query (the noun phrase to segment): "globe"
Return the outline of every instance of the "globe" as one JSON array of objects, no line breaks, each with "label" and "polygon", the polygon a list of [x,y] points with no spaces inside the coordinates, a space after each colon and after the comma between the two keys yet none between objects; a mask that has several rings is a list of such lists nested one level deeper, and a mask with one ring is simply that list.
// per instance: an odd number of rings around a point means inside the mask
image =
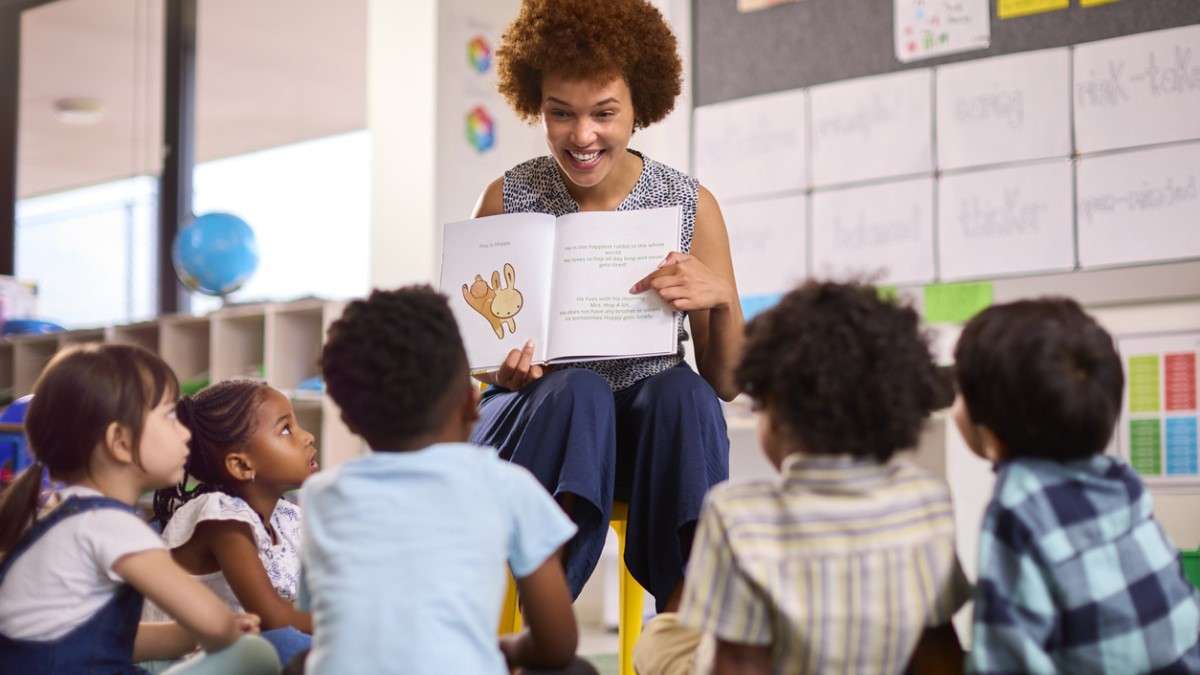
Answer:
[{"label": "globe", "polygon": [[181,282],[190,289],[211,295],[224,296],[236,291],[252,276],[259,262],[258,246],[252,228],[242,219],[232,214],[221,212],[210,212],[197,217],[177,233],[172,249],[174,267]]}]

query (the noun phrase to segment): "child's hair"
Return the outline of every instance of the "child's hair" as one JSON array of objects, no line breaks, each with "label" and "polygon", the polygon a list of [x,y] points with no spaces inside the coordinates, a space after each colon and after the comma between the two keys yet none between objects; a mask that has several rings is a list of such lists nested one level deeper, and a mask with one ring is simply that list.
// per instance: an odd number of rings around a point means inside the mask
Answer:
[{"label": "child's hair", "polygon": [[456,386],[466,386],[467,360],[457,324],[446,297],[426,285],[414,285],[390,291],[374,290],[368,299],[351,302],[338,320],[331,325],[320,361],[328,392],[340,408],[342,417],[350,429],[364,438],[375,450],[388,450],[438,428],[446,414],[447,394]]},{"label": "child's hair", "polygon": [[1040,457],[1063,461],[1083,458],[1105,451],[1121,407],[1124,375],[1112,338],[1074,301],[1065,297],[1019,301],[990,307],[969,321],[957,343],[955,354],[957,382],[972,422],[988,427],[1005,446],[1009,457]]},{"label": "child's hair", "polygon": [[33,398],[23,423],[35,462],[5,492],[0,502],[0,552],[8,552],[36,516],[43,471],[58,479],[74,481],[87,474],[92,453],[105,440],[108,427],[116,422],[129,430],[134,461],[141,464],[139,445],[147,414],[167,398],[174,399],[179,391],[177,377],[159,357],[140,347],[116,344],[85,344],[64,349],[52,358],[35,384]]},{"label": "child's hair", "polygon": [[744,354],[734,374],[739,387],[772,413],[773,419],[809,454],[848,454],[886,462],[896,450],[914,446],[923,422],[941,398],[942,384],[930,354],[928,338],[920,331],[918,315],[912,308],[881,299],[877,288],[864,283],[810,282],[786,294],[779,303],[747,324]]},{"label": "child's hair", "polygon": [[165,526],[176,509],[201,494],[217,491],[228,491],[228,474],[224,466],[225,455],[243,448],[254,432],[256,411],[263,401],[269,388],[267,384],[258,380],[235,379],[217,383],[193,395],[181,398],[177,404],[176,413],[179,420],[191,433],[184,477],[178,485],[156,491],[154,499],[155,520]]}]

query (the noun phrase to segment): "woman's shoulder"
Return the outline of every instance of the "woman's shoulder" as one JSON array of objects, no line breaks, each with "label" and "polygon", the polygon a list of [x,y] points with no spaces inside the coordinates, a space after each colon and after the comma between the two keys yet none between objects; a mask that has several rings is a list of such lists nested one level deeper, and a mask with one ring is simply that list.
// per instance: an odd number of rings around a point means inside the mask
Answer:
[{"label": "woman's shoulder", "polygon": [[683,171],[643,155],[642,157],[644,164],[642,181],[648,194],[658,197],[667,202],[674,203],[689,203],[693,205],[697,202],[700,186],[697,180]]}]

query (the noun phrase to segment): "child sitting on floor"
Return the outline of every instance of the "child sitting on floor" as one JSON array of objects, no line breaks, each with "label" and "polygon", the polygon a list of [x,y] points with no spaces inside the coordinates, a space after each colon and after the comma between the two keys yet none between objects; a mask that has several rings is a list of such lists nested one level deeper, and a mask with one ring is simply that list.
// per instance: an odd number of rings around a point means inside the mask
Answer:
[{"label": "child sitting on floor", "polygon": [[[182,478],[189,434],[175,417],[176,377],[160,358],[140,348],[120,345],[87,345],[62,351],[52,359],[37,382],[24,426],[36,461],[3,495],[0,511],[0,674],[61,673],[141,674],[134,661],[179,658],[199,645],[209,653],[175,666],[171,675],[211,673],[279,673],[279,661],[270,646],[257,635],[258,617],[236,613],[174,562],[157,534],[135,514],[133,504],[145,491],[174,483]],[[61,500],[47,512],[37,516],[43,470],[68,485],[55,496]],[[139,623],[144,595],[165,609],[164,618],[180,623]]]},{"label": "child sitting on floor", "polygon": [[969,593],[955,554],[955,530],[949,493],[944,481],[892,455],[915,444],[921,427],[943,392],[915,311],[881,299],[877,289],[868,285],[813,282],[793,291],[748,324],[744,354],[734,375],[759,412],[759,436],[765,454],[782,475],[776,479],[720,485],[710,490],[695,538],[679,613],[659,615],[647,625],[633,658],[640,675],[700,673],[842,673],[899,675],[911,666],[918,672],[961,672],[963,653],[949,621]]},{"label": "child sitting on floor", "polygon": [[[165,524],[163,537],[175,560],[237,611],[244,609],[262,617],[263,637],[274,645],[283,664],[310,646],[312,616],[295,608],[300,566],[300,509],[282,498],[286,492],[296,489],[318,468],[314,436],[300,426],[288,397],[261,381],[233,380],[217,383],[177,403],[178,420],[192,433],[185,477],[177,486],[156,492],[156,517]],[[162,619],[155,607],[147,606],[147,619]]]},{"label": "child sitting on floor", "polygon": [[[513,668],[566,668],[569,673],[595,672],[574,657],[578,633],[558,552],[576,530],[554,500],[526,470],[502,460],[490,449],[465,443],[477,416],[478,391],[468,378],[468,363],[459,331],[446,297],[425,286],[373,292],[368,300],[352,302],[330,329],[321,360],[325,382],[348,427],[366,440],[373,452],[311,478],[300,491],[305,512],[302,596],[313,612],[315,634],[306,672],[315,675],[404,671],[409,675],[431,674],[505,675]],[[506,563],[516,580],[528,631],[496,641],[506,582]]]},{"label": "child sitting on floor", "polygon": [[1200,606],[1196,589],[1184,578],[1176,550],[1153,516],[1151,499],[1138,476],[1122,461],[1105,453],[1121,408],[1124,377],[1112,338],[1071,299],[1040,299],[990,307],[967,323],[955,350],[956,370],[960,394],[955,406],[955,420],[970,449],[996,465],[996,484],[982,525],[972,644],[966,670],[981,673],[1200,673]]}]

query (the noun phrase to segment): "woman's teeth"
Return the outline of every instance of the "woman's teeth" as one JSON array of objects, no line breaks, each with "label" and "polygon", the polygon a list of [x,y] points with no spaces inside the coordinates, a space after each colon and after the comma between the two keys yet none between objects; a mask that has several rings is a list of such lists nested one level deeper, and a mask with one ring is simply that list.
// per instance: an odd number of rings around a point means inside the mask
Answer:
[{"label": "woman's teeth", "polygon": [[595,151],[588,153],[579,153],[572,151],[568,151],[572,158],[579,162],[583,163],[590,162],[597,158],[601,151]]}]

